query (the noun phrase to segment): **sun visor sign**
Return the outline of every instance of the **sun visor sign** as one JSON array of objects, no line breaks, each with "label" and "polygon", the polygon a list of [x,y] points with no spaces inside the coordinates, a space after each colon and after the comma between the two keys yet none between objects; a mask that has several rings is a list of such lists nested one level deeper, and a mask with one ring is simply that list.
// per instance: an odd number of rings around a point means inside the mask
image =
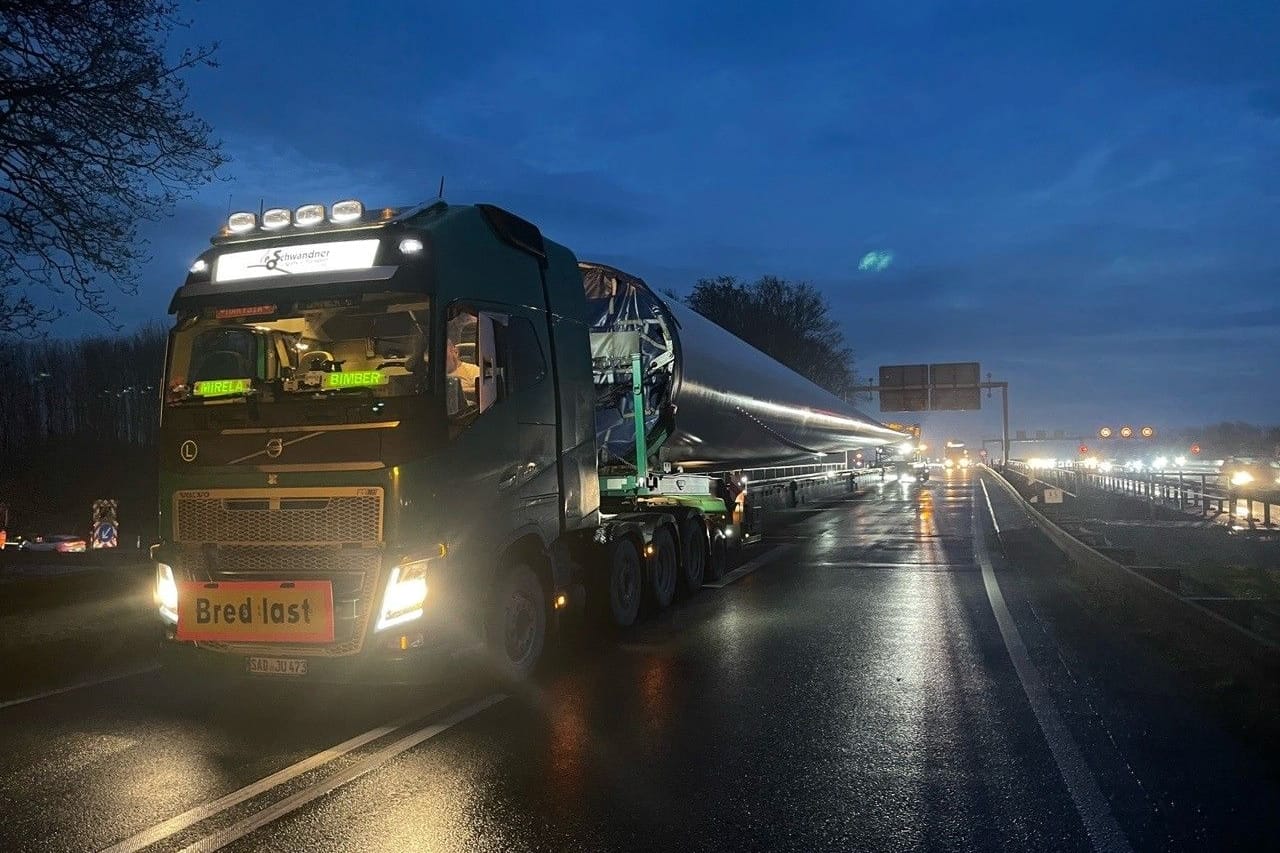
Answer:
[{"label": "sun visor sign", "polygon": [[375,239],[263,248],[220,255],[216,260],[214,270],[214,282],[226,282],[302,274],[365,269],[373,268],[380,240]]}]

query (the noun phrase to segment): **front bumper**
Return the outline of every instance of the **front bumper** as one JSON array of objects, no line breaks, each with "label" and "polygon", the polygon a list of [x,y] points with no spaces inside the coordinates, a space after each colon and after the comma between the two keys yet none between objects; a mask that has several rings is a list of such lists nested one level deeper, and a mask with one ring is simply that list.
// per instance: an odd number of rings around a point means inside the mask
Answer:
[{"label": "front bumper", "polygon": [[[458,636],[446,638],[438,635],[431,639],[420,627],[386,632],[394,637],[424,633],[422,645],[402,650],[381,644],[382,637],[374,637],[356,654],[336,656],[298,654],[295,648],[285,647],[275,650],[258,643],[250,649],[241,649],[231,645],[212,649],[196,643],[175,640],[172,625],[165,625],[161,633],[161,661],[166,667],[179,672],[195,672],[218,678],[263,679],[280,682],[403,685],[417,685],[435,683],[448,677],[473,660],[479,649],[477,642]],[[264,657],[307,661],[306,675],[268,675],[249,672],[250,657]]]}]

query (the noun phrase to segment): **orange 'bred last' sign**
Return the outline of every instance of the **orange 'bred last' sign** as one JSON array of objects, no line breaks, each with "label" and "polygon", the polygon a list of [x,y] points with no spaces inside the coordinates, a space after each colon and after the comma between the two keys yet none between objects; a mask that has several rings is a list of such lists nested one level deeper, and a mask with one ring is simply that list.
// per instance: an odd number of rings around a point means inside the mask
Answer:
[{"label": "orange 'bred last' sign", "polygon": [[178,583],[178,607],[177,640],[229,642],[328,643],[334,641],[334,613],[331,582],[310,580],[287,582],[277,581],[225,582],[182,581]]}]

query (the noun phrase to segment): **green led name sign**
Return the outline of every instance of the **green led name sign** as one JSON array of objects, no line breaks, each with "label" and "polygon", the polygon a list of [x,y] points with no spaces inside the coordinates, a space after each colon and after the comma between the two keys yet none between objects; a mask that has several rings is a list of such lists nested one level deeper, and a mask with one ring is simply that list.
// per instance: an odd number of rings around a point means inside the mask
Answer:
[{"label": "green led name sign", "polygon": [[251,381],[247,379],[216,379],[212,380],[197,381],[194,385],[192,393],[196,396],[205,397],[225,396],[247,393],[251,388]]},{"label": "green led name sign", "polygon": [[379,386],[387,383],[387,378],[381,371],[361,371],[325,373],[324,387],[333,389],[344,388]]}]

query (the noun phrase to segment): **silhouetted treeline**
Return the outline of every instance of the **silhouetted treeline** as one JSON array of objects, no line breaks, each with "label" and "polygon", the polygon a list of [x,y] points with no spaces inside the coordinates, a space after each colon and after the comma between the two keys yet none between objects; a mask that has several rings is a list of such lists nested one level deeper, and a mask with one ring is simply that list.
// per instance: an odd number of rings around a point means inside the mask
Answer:
[{"label": "silhouetted treeline", "polygon": [[29,536],[56,533],[88,534],[93,499],[110,498],[120,501],[121,544],[149,541],[154,535],[157,480],[156,446],[166,333],[157,326],[147,326],[131,334],[75,340],[0,340],[0,502],[9,505],[9,532]]},{"label": "silhouetted treeline", "polygon": [[131,334],[112,337],[89,337],[76,340],[0,341],[0,458],[7,462],[52,439],[74,439],[80,437],[135,446],[151,446],[156,441],[165,343],[165,333],[157,326],[147,326]]},{"label": "silhouetted treeline", "polygon": [[1264,427],[1237,421],[1213,424],[1202,427],[1180,430],[1180,437],[1185,441],[1201,444],[1203,456],[1245,455],[1249,456],[1280,457],[1280,426]]}]

